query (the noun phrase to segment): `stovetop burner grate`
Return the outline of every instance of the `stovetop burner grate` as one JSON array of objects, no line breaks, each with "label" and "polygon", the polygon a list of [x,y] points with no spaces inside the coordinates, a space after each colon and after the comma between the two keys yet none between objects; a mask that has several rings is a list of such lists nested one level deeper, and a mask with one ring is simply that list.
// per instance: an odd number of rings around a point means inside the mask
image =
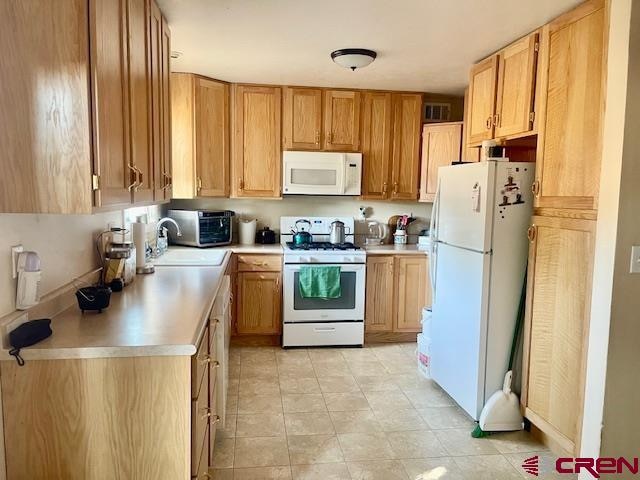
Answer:
[{"label": "stovetop burner grate", "polygon": [[292,242],[286,242],[287,247],[288,247],[292,250],[296,250],[311,251],[315,250],[336,251],[359,250],[362,249],[350,242],[339,244],[333,244],[329,242],[312,242],[310,243],[297,245]]}]

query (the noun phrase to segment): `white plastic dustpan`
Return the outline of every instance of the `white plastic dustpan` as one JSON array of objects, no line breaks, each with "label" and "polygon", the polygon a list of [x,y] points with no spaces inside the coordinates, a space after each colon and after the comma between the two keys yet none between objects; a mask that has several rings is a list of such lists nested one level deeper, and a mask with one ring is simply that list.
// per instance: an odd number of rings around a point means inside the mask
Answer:
[{"label": "white plastic dustpan", "polygon": [[483,432],[512,431],[522,430],[524,427],[523,417],[521,413],[519,401],[518,397],[511,391],[512,375],[512,371],[508,370],[505,376],[502,390],[496,391],[489,399],[485,405],[481,413],[478,425]]}]

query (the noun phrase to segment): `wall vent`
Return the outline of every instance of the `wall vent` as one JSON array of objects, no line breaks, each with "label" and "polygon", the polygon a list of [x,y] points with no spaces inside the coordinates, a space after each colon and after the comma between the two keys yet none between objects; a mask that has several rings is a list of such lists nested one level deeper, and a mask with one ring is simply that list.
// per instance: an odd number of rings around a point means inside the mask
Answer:
[{"label": "wall vent", "polygon": [[427,123],[446,122],[450,120],[451,107],[451,103],[427,102],[423,104],[423,123]]}]

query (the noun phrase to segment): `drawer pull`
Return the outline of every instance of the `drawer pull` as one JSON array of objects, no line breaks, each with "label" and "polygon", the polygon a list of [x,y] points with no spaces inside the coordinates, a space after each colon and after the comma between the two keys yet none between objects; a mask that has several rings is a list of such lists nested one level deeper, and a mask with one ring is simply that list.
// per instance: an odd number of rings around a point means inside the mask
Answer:
[{"label": "drawer pull", "polygon": [[218,368],[220,366],[220,362],[216,360],[211,363],[211,366],[214,368]]},{"label": "drawer pull", "polygon": [[320,333],[325,333],[334,332],[336,329],[333,327],[318,327],[314,328],[314,331]]},{"label": "drawer pull", "polygon": [[198,361],[199,361],[201,365],[205,365],[211,362],[211,358],[210,355],[206,354],[208,355],[203,355],[198,357]]},{"label": "drawer pull", "polygon": [[211,417],[211,410],[207,407],[206,407],[202,409],[202,412],[201,419],[204,419],[203,420]]},{"label": "drawer pull", "polygon": [[211,425],[214,425],[220,422],[221,419],[220,416],[216,415],[211,419]]}]

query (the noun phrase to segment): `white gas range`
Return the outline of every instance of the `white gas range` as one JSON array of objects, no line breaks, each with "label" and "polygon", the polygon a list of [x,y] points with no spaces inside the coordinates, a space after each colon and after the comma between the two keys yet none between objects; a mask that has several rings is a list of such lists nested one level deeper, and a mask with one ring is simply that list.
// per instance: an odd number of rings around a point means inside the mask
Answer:
[{"label": "white gas range", "polygon": [[[284,250],[283,293],[283,347],[308,346],[362,346],[364,342],[364,320],[366,265],[366,251],[354,245],[354,234],[355,222],[353,218],[345,217],[281,217],[280,225],[281,240]],[[310,264],[340,266],[341,294],[339,298],[331,299],[302,297],[299,287],[299,275],[301,267]],[[311,224],[309,231],[313,237],[313,243],[297,246],[292,243],[295,224],[300,219],[308,220]],[[331,224],[335,219],[344,223],[346,232],[344,244],[334,245],[329,243]]]}]

